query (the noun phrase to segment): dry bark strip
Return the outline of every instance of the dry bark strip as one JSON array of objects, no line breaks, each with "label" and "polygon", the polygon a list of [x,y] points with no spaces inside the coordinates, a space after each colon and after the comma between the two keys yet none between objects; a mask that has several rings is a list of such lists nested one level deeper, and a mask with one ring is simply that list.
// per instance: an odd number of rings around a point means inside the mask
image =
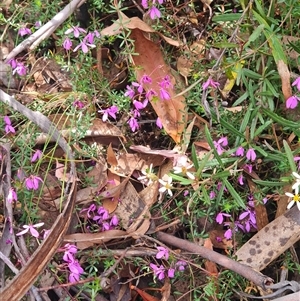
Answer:
[{"label": "dry bark strip", "polygon": [[195,244],[186,240],[181,239],[165,233],[163,232],[157,232],[157,238],[165,243],[190,252],[198,254],[202,257],[214,262],[224,267],[237,273],[242,276],[251,281],[256,285],[261,287],[265,290],[269,285],[273,283],[272,279],[266,276],[246,265],[235,261],[230,258],[201,246]]},{"label": "dry bark strip", "polygon": [[22,105],[12,97],[0,89],[0,100],[4,103],[25,116],[37,125],[45,133],[54,138],[57,143],[64,151],[71,168],[70,173],[71,177],[71,181],[67,184],[65,196],[65,205],[64,209],[53,225],[50,233],[48,236],[34,253],[27,263],[6,287],[0,291],[1,300],[18,301],[25,295],[36,279],[46,266],[51,259],[62,242],[70,222],[76,198],[76,170],[74,158],[70,147],[48,118],[39,112],[35,112]]}]

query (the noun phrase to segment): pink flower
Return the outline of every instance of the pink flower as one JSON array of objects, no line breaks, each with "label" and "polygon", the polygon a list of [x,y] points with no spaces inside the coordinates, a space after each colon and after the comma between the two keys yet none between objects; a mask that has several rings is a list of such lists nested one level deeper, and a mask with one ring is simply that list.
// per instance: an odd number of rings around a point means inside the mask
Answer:
[{"label": "pink flower", "polygon": [[104,110],[100,110],[97,112],[103,113],[102,121],[103,119],[104,123],[108,118],[108,116],[110,116],[115,119],[116,119],[116,114],[118,111],[118,107],[114,105]]},{"label": "pink flower", "polygon": [[73,103],[73,106],[78,108],[79,109],[85,108],[84,107],[84,103],[79,100],[75,100]]},{"label": "pink flower", "polygon": [[213,141],[213,142],[218,154],[221,155],[224,151],[223,147],[228,145],[228,142],[227,137],[222,137],[217,141]]},{"label": "pink flower", "polygon": [[74,37],[78,38],[79,37],[81,33],[86,33],[86,29],[85,31],[84,29],[77,26],[72,26],[72,28],[68,29],[65,33],[65,34],[69,34],[73,32]]},{"label": "pink flower", "polygon": [[160,83],[159,81],[159,83],[160,87],[166,89],[173,88],[173,85],[172,85],[170,77],[167,74]]},{"label": "pink flower", "polygon": [[156,254],[156,258],[159,259],[165,258],[163,259],[168,260],[169,256],[169,252],[168,249],[164,248],[165,247],[158,246],[157,248],[159,252]]},{"label": "pink flower", "polygon": [[36,21],[34,25],[36,29],[40,27],[41,27],[42,24],[41,21]]},{"label": "pink flower", "polygon": [[18,32],[18,35],[23,36],[31,34],[31,30],[30,29],[25,27],[21,27]]},{"label": "pink flower", "polygon": [[161,267],[159,267],[152,263],[150,263],[150,267],[153,269],[155,276],[157,276],[159,280],[163,280],[165,277],[165,273],[164,275],[165,269],[162,265],[159,266]]},{"label": "pink flower", "polygon": [[300,98],[296,96],[293,96],[289,97],[286,101],[286,108],[291,109],[293,109],[297,107],[298,103],[299,100],[300,102]]},{"label": "pink flower", "polygon": [[30,232],[32,236],[37,238],[39,237],[39,233],[38,232],[35,228],[36,228],[40,227],[44,225],[43,221],[42,223],[40,223],[32,225],[31,224],[29,225],[23,225],[24,230],[16,234],[18,236],[22,235],[28,232],[28,231]]},{"label": "pink flower", "polygon": [[13,74],[17,73],[18,75],[22,76],[26,75],[27,71],[27,69],[25,65],[21,62],[16,62],[16,66],[13,70]]},{"label": "pink flower", "polygon": [[241,146],[237,148],[236,152],[236,156],[242,156],[240,157],[244,156],[244,148]]},{"label": "pink flower", "polygon": [[148,0],[142,0],[141,3],[141,4],[145,10],[146,9],[148,8]]},{"label": "pink flower", "polygon": [[88,41],[89,44],[93,44],[94,43],[94,39],[95,33],[89,33],[85,36],[84,41]]},{"label": "pink flower", "polygon": [[228,240],[230,240],[232,237],[232,230],[231,229],[227,229],[224,234],[224,237]]},{"label": "pink flower", "polygon": [[68,263],[68,267],[71,272],[69,276],[69,281],[72,283],[79,281],[80,276],[84,271],[77,260],[71,261],[73,262]]},{"label": "pink flower", "polygon": [[243,186],[244,184],[243,179],[243,175],[241,174],[238,178],[238,183]]},{"label": "pink flower", "polygon": [[163,88],[160,88],[160,98],[163,100],[169,100],[171,98],[169,92]]},{"label": "pink flower", "polygon": [[74,245],[67,243],[69,244],[66,244],[63,248],[64,252],[63,259],[65,262],[71,262],[75,261],[74,257],[74,254],[78,253],[77,252],[77,247]]},{"label": "pink flower", "polygon": [[129,99],[133,99],[135,95],[135,91],[133,90],[131,86],[127,85],[126,88],[127,89],[124,94],[125,96],[131,98]]},{"label": "pink flower", "polygon": [[300,77],[298,77],[292,84],[292,86],[296,86],[299,92],[300,90]]},{"label": "pink flower", "polygon": [[152,81],[151,77],[147,75],[143,75],[141,79],[141,83],[144,84],[151,84],[152,82]]},{"label": "pink flower", "polygon": [[41,150],[36,150],[31,159],[31,161],[32,163],[38,160],[42,157],[42,153],[43,154]]},{"label": "pink flower", "polygon": [[4,119],[5,125],[6,123],[5,127],[5,131],[8,135],[8,133],[13,133],[13,134],[15,133],[15,129],[14,128],[11,124],[11,121],[9,117],[7,116],[5,116]]},{"label": "pink flower", "polygon": [[252,173],[253,168],[252,164],[246,164],[245,163],[244,168],[248,170],[249,173]]},{"label": "pink flower", "polygon": [[159,10],[154,6],[152,6],[149,10],[150,18],[153,20],[157,18],[160,18],[161,16],[161,14]]},{"label": "pink flower", "polygon": [[133,132],[135,132],[139,127],[139,123],[138,125],[137,119],[136,119],[133,117],[131,117],[128,122],[129,125],[132,131]]},{"label": "pink flower", "polygon": [[216,217],[216,221],[218,224],[222,224],[224,220],[224,217],[231,217],[231,215],[226,213],[219,212]]},{"label": "pink flower", "polygon": [[25,179],[25,185],[28,190],[37,190],[39,186],[39,181],[43,182],[42,181],[42,179],[40,177],[32,175],[29,176],[29,177]]},{"label": "pink flower", "polygon": [[215,191],[210,191],[209,196],[211,200],[215,198],[216,196],[216,195]]},{"label": "pink flower", "polygon": [[173,268],[169,268],[168,271],[168,277],[170,278],[174,278],[175,274],[175,269]]},{"label": "pink flower", "polygon": [[118,217],[115,215],[113,215],[110,221],[110,226],[114,226],[114,227],[118,225],[119,223]]},{"label": "pink flower", "polygon": [[158,117],[156,121],[156,124],[158,128],[162,129],[163,126],[161,121],[159,117]]},{"label": "pink flower", "polygon": [[94,48],[97,46],[93,44],[85,43],[87,42],[83,40],[79,45],[77,45],[73,51],[74,52],[76,52],[80,47],[81,49],[83,52],[83,53],[87,53],[89,50],[89,48],[87,47]]},{"label": "pink flower", "polygon": [[256,154],[254,149],[250,148],[247,152],[246,154],[246,158],[250,161],[255,161],[256,157]]},{"label": "pink flower", "polygon": [[205,82],[204,82],[202,86],[203,90],[206,90],[209,86],[215,88],[216,88],[220,85],[217,81],[216,83],[211,77]]},{"label": "pink flower", "polygon": [[153,100],[151,99],[155,96],[157,96],[157,94],[153,89],[149,89],[146,93],[145,97],[149,100]]},{"label": "pink flower", "polygon": [[178,261],[177,261],[175,265],[179,271],[184,271],[187,264],[185,261],[180,260]]},{"label": "pink flower", "polygon": [[135,100],[133,100],[133,104],[136,110],[140,110],[144,109],[144,106],[142,102]]},{"label": "pink flower", "polygon": [[144,89],[142,85],[141,84],[136,82],[132,82],[132,86],[137,88],[137,91],[141,94],[142,93]]},{"label": "pink flower", "polygon": [[10,203],[14,202],[12,201],[17,201],[17,194],[14,188],[10,188],[7,198],[7,201]]},{"label": "pink flower", "polygon": [[63,43],[63,45],[62,45],[65,50],[70,50],[72,47],[72,41],[67,37],[66,37]]}]

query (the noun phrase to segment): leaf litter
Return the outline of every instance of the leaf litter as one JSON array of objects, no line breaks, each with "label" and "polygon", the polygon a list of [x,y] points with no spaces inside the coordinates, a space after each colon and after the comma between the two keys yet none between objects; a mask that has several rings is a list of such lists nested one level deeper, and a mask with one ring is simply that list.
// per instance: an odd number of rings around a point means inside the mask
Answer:
[{"label": "leaf litter", "polygon": [[[82,159],[76,163],[79,169],[79,163],[86,164],[90,170],[83,176],[92,180],[87,184],[83,183],[85,177],[77,175],[66,156],[68,151],[62,142],[53,136],[53,129],[44,130],[36,137],[34,146],[42,145],[48,148],[54,141],[53,152],[41,166],[45,170],[53,168],[53,173],[47,173],[43,179],[45,186],[41,189],[38,214],[48,221],[48,229],[55,223],[62,232],[69,232],[65,235],[60,235],[59,230],[52,229],[48,235],[52,238],[43,242],[29,263],[23,263],[26,269],[9,284],[2,284],[4,296],[10,296],[13,285],[31,273],[36,277],[41,275],[41,269],[35,272],[33,262],[41,262],[46,253],[46,246],[52,255],[63,244],[74,244],[79,250],[91,250],[101,248],[115,250],[115,244],[123,248],[125,257],[128,248],[139,250],[139,244],[152,250],[164,243],[163,239],[158,241],[148,236],[158,232],[164,223],[163,217],[157,213],[164,199],[158,181],[149,184],[141,183],[139,178],[152,168],[156,170],[160,178],[169,175],[193,145],[197,157],[203,159],[212,149],[208,139],[195,139],[192,134],[196,127],[204,132],[204,124],[208,123],[195,113],[191,120],[188,115],[185,93],[181,94],[184,83],[165,60],[160,46],[153,37],[156,34],[172,47],[179,47],[184,44],[179,40],[172,39],[162,34],[137,17],[128,18],[124,13],[119,12],[119,20],[101,31],[102,36],[115,36],[129,29],[135,52],[139,54],[130,57],[136,78],[139,83],[145,75],[151,76],[154,80],[145,87],[146,92],[153,91],[159,94],[161,87],[158,81],[167,77],[173,88],[169,90],[170,100],[158,101],[155,97],[149,100],[152,108],[161,121],[165,132],[177,146],[169,149],[158,148],[152,149],[147,145],[123,145],[129,140],[118,124],[104,122],[99,118],[95,118],[84,131],[81,139],[91,145],[97,145],[97,152],[93,159],[85,158],[85,151],[78,141],[73,145],[70,141],[73,134],[77,132],[77,120],[62,113],[46,114],[60,132],[60,139],[65,138],[76,151],[82,154]],[[210,261],[210,255],[215,249],[223,250],[226,257],[233,248],[238,261],[258,271],[262,270],[299,240],[299,212],[294,208],[269,223],[266,208],[254,198],[254,207],[257,223],[257,233],[241,246],[231,239],[224,239],[225,230],[212,223],[209,230],[205,221],[204,231],[210,236],[204,240],[204,247],[208,249],[202,269],[214,282],[219,290],[218,280],[219,268],[215,261]],[[43,94],[50,94],[71,92],[72,88],[67,73],[62,72],[55,60],[36,58],[30,53],[29,60],[32,66],[31,75],[33,82],[22,83],[0,72],[0,81],[7,86],[16,90],[20,84],[28,95],[27,102],[31,103],[36,95],[46,103]],[[121,285],[115,277],[111,275],[112,284],[107,286],[112,300],[132,300],[133,290],[144,300],[172,300],[171,291],[174,283],[170,283],[170,279],[166,277],[164,285],[156,285],[160,294],[151,294],[147,293],[149,279],[141,277],[142,270],[140,266],[134,271],[130,270]],[[114,213],[119,219],[119,228],[89,234],[87,226],[82,227],[80,219],[83,211],[76,212],[71,219],[71,227],[67,230],[70,216],[66,217],[67,225],[61,226],[62,215],[75,205],[86,211],[91,205],[98,206],[101,199],[101,210],[106,210],[111,217]],[[184,76],[186,83],[193,70],[193,66],[198,60],[207,59],[204,55],[206,40],[202,39],[190,46],[191,59],[187,60],[183,55],[177,61],[178,71]],[[286,101],[291,95],[290,76],[287,64],[277,59],[278,73],[282,82],[282,91]],[[12,253],[11,246],[5,242],[9,240],[9,229],[5,223],[0,243],[0,250],[7,258]],[[183,294],[205,283],[205,279],[201,279],[200,284],[194,284],[191,289],[183,280],[176,283],[176,289]],[[254,195],[258,187],[252,179],[261,180],[254,171],[247,173],[247,180],[250,191]],[[179,254],[186,249],[182,246],[181,251],[174,249],[172,255],[193,265],[193,259],[187,254]],[[56,282],[46,271],[40,281],[40,286],[53,286]],[[173,223],[167,219],[165,229],[174,236],[178,233],[178,223]],[[24,296],[35,280],[31,276],[29,281],[24,281],[18,296]],[[198,193],[206,183],[204,178],[192,184],[194,192]],[[12,207],[8,204],[3,211],[5,218],[13,220]],[[65,182],[73,187],[66,195],[68,200],[63,200]],[[183,216],[192,214],[188,209],[193,197],[189,195],[186,212],[182,212]],[[4,182],[3,196],[7,199],[7,192],[10,188],[8,183]],[[219,158],[211,152],[208,161],[212,162]],[[172,212],[171,199],[163,207]],[[2,161],[2,172],[9,165],[9,161]],[[4,263],[0,261],[0,274],[4,275]],[[129,283],[136,278],[140,278],[140,283],[133,285]],[[270,286],[270,279],[266,278],[262,286]],[[11,70],[0,62],[7,75]],[[54,258],[48,255],[44,265]],[[24,131],[22,139],[26,140],[29,136]],[[178,300],[188,300],[191,294],[186,294],[187,299],[182,298]],[[175,189],[184,190],[178,184]],[[74,193],[76,184],[80,188]],[[286,208],[286,197],[282,202]],[[98,71],[102,67],[98,61]],[[118,26],[121,21],[124,27]]]}]

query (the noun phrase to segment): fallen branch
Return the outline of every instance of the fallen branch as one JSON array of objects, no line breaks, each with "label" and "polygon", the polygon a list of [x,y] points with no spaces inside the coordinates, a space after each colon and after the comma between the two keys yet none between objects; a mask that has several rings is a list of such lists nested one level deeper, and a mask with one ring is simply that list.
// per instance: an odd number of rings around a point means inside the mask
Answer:
[{"label": "fallen branch", "polygon": [[254,270],[248,266],[235,261],[223,255],[211,250],[201,246],[195,244],[186,240],[180,239],[171,235],[161,232],[157,232],[157,238],[165,243],[187,251],[198,254],[202,257],[214,262],[228,269],[233,271],[251,281],[256,285],[261,287],[265,290],[267,286],[273,283],[273,279],[270,278]]},{"label": "fallen branch", "polygon": [[31,50],[35,49],[40,43],[51,35],[69,16],[74,12],[76,8],[83,4],[87,0],[73,0],[61,11],[49,21],[34,33],[14,48],[7,56],[5,60],[6,63],[20,53],[28,48]]}]

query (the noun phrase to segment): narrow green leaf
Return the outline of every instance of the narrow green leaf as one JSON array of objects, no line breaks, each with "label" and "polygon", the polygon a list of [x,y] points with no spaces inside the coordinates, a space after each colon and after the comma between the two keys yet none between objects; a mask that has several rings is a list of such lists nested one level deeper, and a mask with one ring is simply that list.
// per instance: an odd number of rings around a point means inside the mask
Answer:
[{"label": "narrow green leaf", "polygon": [[201,161],[199,165],[198,163],[198,168],[196,169],[197,171],[197,178],[200,178],[200,176],[203,170],[206,166],[207,163],[211,156],[213,152],[213,150],[210,150],[204,157]]},{"label": "narrow green leaf", "polygon": [[297,172],[296,164],[295,163],[293,154],[287,142],[285,141],[287,140],[283,140],[284,150],[285,148],[285,153],[289,163],[290,167],[292,171],[293,172]]},{"label": "narrow green leaf", "polygon": [[247,43],[244,46],[245,48],[249,46],[251,42],[253,42],[258,38],[259,38],[265,26],[264,24],[260,24],[252,33],[248,39]]},{"label": "narrow green leaf", "polygon": [[238,205],[244,209],[247,209],[244,201],[240,196],[229,182],[228,179],[223,179],[223,183],[224,183],[229,192],[237,203]]},{"label": "narrow green leaf", "polygon": [[223,22],[232,21],[236,21],[240,19],[242,15],[241,13],[225,13],[227,14],[218,15],[213,17],[212,20],[215,22]]},{"label": "narrow green leaf", "polygon": [[210,132],[206,124],[205,126],[205,133],[207,140],[207,141],[211,148],[214,152],[214,155],[220,165],[224,168],[224,165],[218,153],[217,152],[213,142],[212,138],[210,134]]},{"label": "narrow green leaf", "polygon": [[262,111],[273,120],[284,126],[288,127],[292,129],[299,129],[300,127],[300,122],[296,122],[288,120],[267,109],[261,108]]},{"label": "narrow green leaf", "polygon": [[262,125],[258,127],[254,133],[254,137],[256,137],[262,133],[265,129],[273,123],[273,121],[269,120],[263,124]]},{"label": "narrow green leaf", "polygon": [[179,175],[175,174],[171,174],[172,179],[180,182],[180,184],[185,185],[189,185],[193,183],[193,180],[186,178],[183,177]]},{"label": "narrow green leaf", "polygon": [[286,185],[286,183],[284,182],[269,181],[257,180],[253,179],[252,181],[257,184],[262,186],[269,187],[276,187],[281,186],[279,187]]},{"label": "narrow green leaf", "polygon": [[218,48],[237,48],[238,46],[238,44],[226,42],[218,42],[220,43],[215,43],[214,42],[213,47]]},{"label": "narrow green leaf", "polygon": [[195,146],[196,145],[192,144],[192,149],[191,153],[192,157],[192,161],[194,165],[196,170],[200,169],[199,168],[198,157],[196,151]]}]

